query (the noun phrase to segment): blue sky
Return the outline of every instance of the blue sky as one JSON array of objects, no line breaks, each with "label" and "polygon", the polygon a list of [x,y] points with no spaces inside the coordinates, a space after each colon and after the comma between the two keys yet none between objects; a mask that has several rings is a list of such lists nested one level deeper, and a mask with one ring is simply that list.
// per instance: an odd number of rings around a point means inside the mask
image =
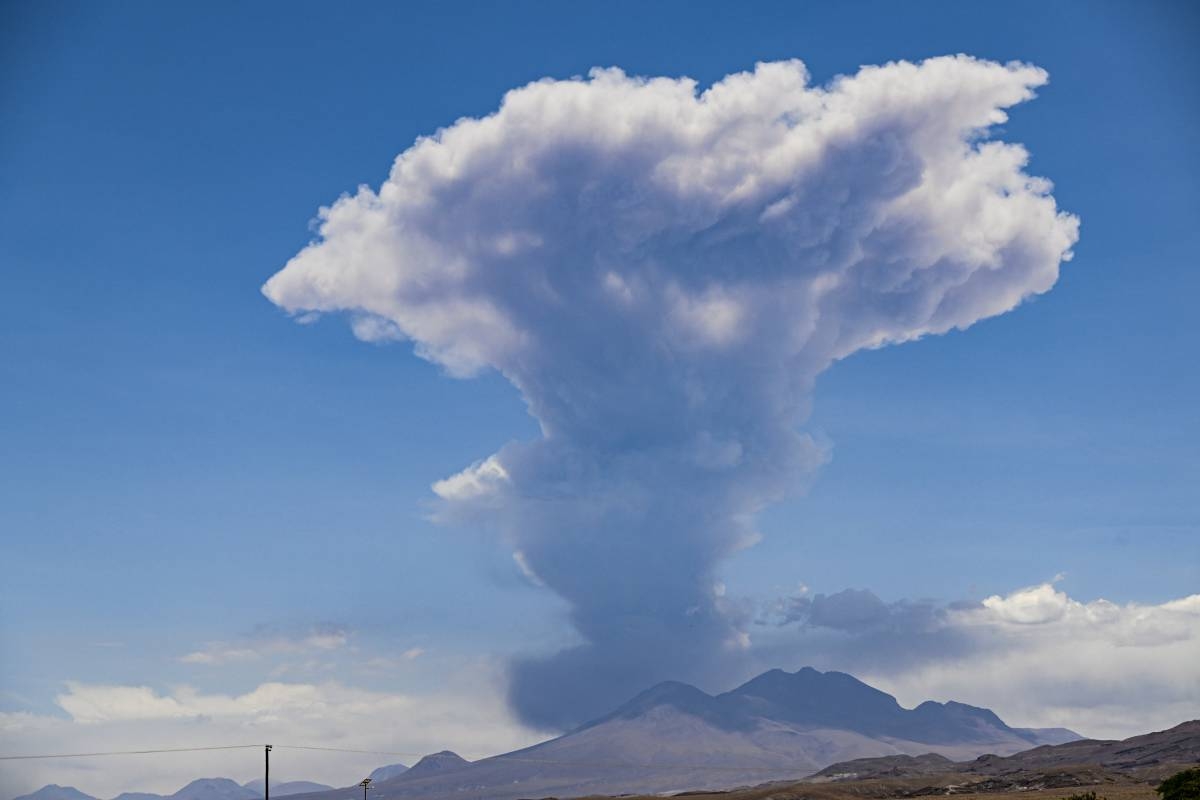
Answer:
[{"label": "blue sky", "polygon": [[[49,2],[3,5],[0,251],[7,307],[0,321],[0,537],[0,711],[64,716],[55,699],[67,681],[243,693],[267,678],[258,660],[221,670],[179,659],[211,643],[298,636],[322,626],[346,632],[361,654],[420,650],[448,662],[555,649],[573,638],[561,600],[525,580],[496,536],[430,523],[431,484],[538,430],[514,388],[495,373],[458,381],[402,344],[363,344],[336,318],[300,327],[264,298],[258,288],[315,235],[307,223],[339,194],[382,182],[395,155],[438,128],[495,110],[504,92],[545,76],[566,79],[597,66],[619,66],[631,75],[693,76],[702,87],[761,61],[801,58],[818,84],[867,64],[956,53],[1036,63],[1051,75],[1035,100],[1013,109],[999,136],[1030,149],[1029,173],[1050,177],[1058,205],[1082,219],[1080,240],[1053,291],[966,331],[851,356],[819,376],[808,429],[833,452],[806,492],[771,507],[758,520],[764,540],[721,565],[727,594],[765,603],[805,584],[812,593],[867,588],[885,599],[976,600],[1053,580],[1072,598],[1158,605],[1200,588],[1200,446],[1196,261],[1200,188],[1194,132],[1200,122],[1197,8],[1187,3],[654,4],[613,3],[584,8],[537,4],[361,4],[345,15],[320,4],[84,4]],[[438,670],[354,675],[338,660],[331,674],[376,691],[437,689]]]}]

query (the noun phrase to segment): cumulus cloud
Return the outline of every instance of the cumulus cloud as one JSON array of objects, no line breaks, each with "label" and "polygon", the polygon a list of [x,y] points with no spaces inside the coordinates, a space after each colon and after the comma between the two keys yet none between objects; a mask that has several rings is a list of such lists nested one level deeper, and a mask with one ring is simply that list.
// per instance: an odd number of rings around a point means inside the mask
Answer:
[{"label": "cumulus cloud", "polygon": [[[386,760],[388,756],[289,750],[279,745],[297,744],[421,754],[449,747],[471,758],[532,744],[541,737],[514,719],[506,704],[501,671],[495,666],[482,663],[442,672],[439,691],[427,694],[372,690],[332,681],[318,683],[266,682],[241,693],[206,692],[186,685],[168,688],[69,682],[55,700],[66,717],[17,712],[0,712],[0,750],[6,754],[101,751],[148,748],[165,743],[181,747],[273,742],[272,775],[282,780],[316,780],[339,786],[350,785]],[[261,750],[164,754],[152,758],[86,759],[17,762],[0,772],[0,796],[16,796],[51,782],[74,786],[101,798],[132,789],[169,794],[199,776],[226,776],[242,782],[261,776]]]},{"label": "cumulus cloud", "polygon": [[1200,714],[1200,684],[1195,667],[1200,661],[1200,594],[1157,604],[1118,604],[1102,599],[1080,602],[1049,582],[986,598],[982,603],[938,604],[926,601],[886,603],[867,590],[849,590],[827,596],[789,598],[777,606],[769,620],[780,626],[759,651],[761,656],[790,663],[798,661],[848,671],[893,693],[911,706],[928,699],[963,701],[992,708],[1013,725],[1070,727],[1091,736],[1119,738],[1172,726]]},{"label": "cumulus cloud", "polygon": [[268,299],[307,322],[315,314],[342,312],[365,341],[409,339],[419,354],[461,377],[497,369],[520,391],[543,433],[538,441],[514,444],[434,486],[442,519],[477,519],[495,526],[509,539],[526,574],[566,599],[582,643],[557,654],[530,657],[512,665],[512,701],[531,724],[570,727],[664,677],[718,685],[744,666],[746,629],[713,590],[720,561],[756,541],[754,514],[796,488],[827,456],[801,429],[814,380],[830,363],[863,350],[966,327],[1052,288],[1077,236],[1077,219],[1058,210],[1046,180],[1026,175],[1027,152],[1019,145],[991,140],[988,132],[1047,79],[1038,67],[958,56],[872,67],[815,87],[800,61],[761,64],[702,90],[689,78],[633,78],[616,69],[594,69],[586,79],[542,80],[510,92],[490,117],[463,119],[401,152],[379,190],[363,187],[320,211],[319,236],[264,285]]},{"label": "cumulus cloud", "polygon": [[508,481],[508,474],[498,459],[492,456],[452,476],[434,483],[431,489],[442,499],[450,501],[467,501],[494,495],[503,484]]}]

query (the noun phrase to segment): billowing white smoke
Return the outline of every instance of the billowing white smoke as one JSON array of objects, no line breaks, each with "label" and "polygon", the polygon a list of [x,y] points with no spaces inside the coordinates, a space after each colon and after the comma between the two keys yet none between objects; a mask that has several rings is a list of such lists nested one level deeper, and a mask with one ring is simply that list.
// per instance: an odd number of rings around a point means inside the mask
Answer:
[{"label": "billowing white smoke", "polygon": [[731,75],[702,93],[691,79],[632,78],[615,69],[593,71],[587,80],[543,80],[508,93],[496,114],[462,120],[403,151],[378,193],[366,187],[321,211],[320,238],[296,256],[263,287],[267,298],[292,313],[348,312],[361,339],[412,339],[419,354],[461,377],[496,368],[516,386],[542,427],[543,439],[514,445],[435,486],[449,516],[484,511],[510,540],[522,569],[569,602],[582,645],[513,665],[511,698],[527,722],[569,727],[664,677],[718,683],[738,657],[746,635],[714,591],[716,565],[754,540],[753,514],[795,486],[824,456],[801,431],[814,378],[832,362],[860,350],[966,327],[1051,288],[1077,237],[1078,219],[1057,210],[1048,182],[1022,173],[1028,156],[1020,146],[985,140],[985,133],[1047,78],[1040,68],[957,57],[865,68],[824,88],[811,86],[800,61],[760,64],[753,72]]}]

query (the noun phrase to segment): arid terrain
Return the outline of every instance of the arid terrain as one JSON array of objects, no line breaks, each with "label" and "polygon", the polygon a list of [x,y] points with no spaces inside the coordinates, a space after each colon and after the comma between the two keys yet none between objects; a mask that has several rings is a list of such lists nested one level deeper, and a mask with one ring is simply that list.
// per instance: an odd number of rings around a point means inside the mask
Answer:
[{"label": "arid terrain", "polygon": [[[969,787],[907,780],[875,780],[853,781],[834,785],[809,783],[775,784],[724,792],[686,793],[688,800],[818,800],[855,800],[859,798],[870,798],[874,800],[954,794],[970,794],[973,800],[1011,800],[1015,793],[1028,800],[1061,800],[1073,794],[1094,791],[1098,800],[1155,800],[1154,783],[1137,782],[1121,778],[1095,783],[1055,788],[1013,788],[989,791],[973,791]],[[625,796],[625,800],[641,800],[636,796]],[[650,795],[639,797],[654,798],[658,796]]]}]

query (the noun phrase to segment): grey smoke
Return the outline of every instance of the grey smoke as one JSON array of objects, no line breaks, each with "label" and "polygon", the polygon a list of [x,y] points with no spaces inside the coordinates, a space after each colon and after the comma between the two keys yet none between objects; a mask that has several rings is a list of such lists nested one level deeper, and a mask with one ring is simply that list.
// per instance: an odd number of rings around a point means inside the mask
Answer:
[{"label": "grey smoke", "polygon": [[811,626],[857,633],[887,629],[895,629],[907,632],[929,630],[938,626],[944,616],[944,611],[932,602],[904,600],[889,604],[868,590],[847,589],[833,594],[804,595],[788,599],[783,610],[782,625],[791,622],[802,622]]},{"label": "grey smoke", "polygon": [[894,673],[923,664],[985,652],[1000,641],[983,636],[962,622],[964,616],[983,609],[978,603],[958,602],[944,604],[930,600],[910,599],[886,602],[869,590],[848,589],[830,594],[803,594],[782,599],[756,623],[783,629],[782,635],[764,635],[758,654],[763,659],[789,663],[798,658],[805,662],[858,674]]},{"label": "grey smoke", "polygon": [[411,340],[417,352],[459,378],[497,369],[519,390],[544,434],[537,441],[516,443],[435,485],[443,520],[496,526],[529,576],[567,600],[581,644],[551,655],[532,655],[512,665],[511,700],[525,721],[541,727],[569,728],[666,677],[707,685],[726,683],[747,659],[748,627],[715,590],[721,561],[755,541],[754,514],[799,487],[826,455],[802,430],[815,378],[832,362],[863,350],[963,328],[1052,288],[1077,236],[1078,219],[1057,210],[1047,181],[1026,175],[1023,148],[987,139],[987,131],[1047,79],[1037,67],[956,57],[872,67],[815,88],[800,61],[761,64],[702,91],[690,79],[632,78],[617,70],[594,70],[587,79],[539,81],[508,93],[498,111],[483,119],[464,119],[403,151],[379,191],[364,187],[321,211],[320,236],[263,286],[268,299],[293,314],[348,313],[357,336],[367,340]]}]

